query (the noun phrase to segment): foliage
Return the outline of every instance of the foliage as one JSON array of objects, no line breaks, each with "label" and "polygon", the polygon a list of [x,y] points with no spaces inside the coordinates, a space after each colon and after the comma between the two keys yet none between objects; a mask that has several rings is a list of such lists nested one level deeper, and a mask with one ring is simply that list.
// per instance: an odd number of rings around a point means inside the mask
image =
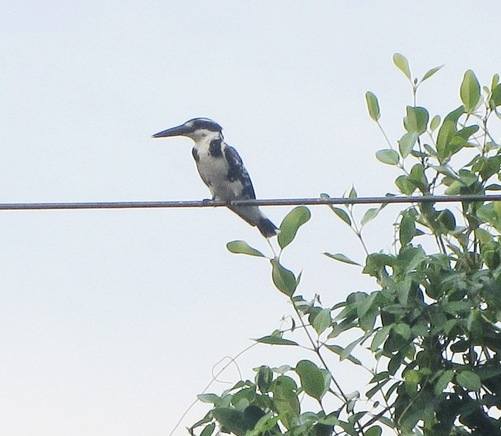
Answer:
[{"label": "foliage", "polygon": [[[311,356],[292,365],[272,368],[264,364],[256,368],[254,380],[242,380],[221,394],[201,394],[199,399],[212,405],[207,415],[190,429],[191,434],[210,436],[219,432],[240,435],[323,435],[340,434],[378,436],[385,427],[395,434],[456,434],[501,435],[499,412],[501,405],[501,247],[499,235],[501,228],[501,202],[463,201],[459,208],[442,206],[430,198],[429,202],[414,204],[400,211],[395,224],[397,230],[392,252],[368,251],[362,232],[367,223],[376,218],[381,208],[368,208],[359,223],[355,218],[353,205],[330,208],[355,234],[367,255],[361,272],[374,278],[378,289],[365,292],[355,292],[333,307],[324,307],[317,296],[309,300],[298,292],[301,277],[283,265],[281,255],[293,242],[299,228],[309,220],[310,214],[306,207],[296,207],[283,219],[279,238],[280,254],[270,259],[273,284],[291,303],[295,321],[289,330],[275,332],[256,341],[274,346],[298,347],[300,343],[290,338],[298,328],[306,331]],[[374,93],[367,92],[366,100],[370,117],[378,125],[387,141],[387,148],[376,152],[376,159],[397,168],[396,187],[400,194],[428,197],[439,194],[483,194],[500,190],[501,149],[492,136],[492,123],[500,119],[501,87],[497,73],[489,86],[481,87],[473,71],[466,71],[459,90],[461,105],[444,116],[431,116],[427,108],[417,105],[417,92],[422,83],[436,73],[441,67],[432,68],[420,79],[413,77],[408,61],[402,54],[395,54],[394,62],[408,80],[412,90],[412,105],[406,106],[401,137],[393,143],[382,129],[380,104]],[[359,387],[363,394],[344,392],[333,370],[333,356],[366,369],[370,374],[369,385]],[[228,243],[229,251],[260,257],[264,255],[241,240]],[[363,363],[354,355],[361,346],[371,351],[373,361]],[[341,253],[325,253],[329,258],[357,267],[357,263]],[[344,348],[337,342],[348,332],[357,338]],[[305,411],[302,399],[305,395],[319,406]],[[347,197],[357,198],[356,190],[352,188]]]}]

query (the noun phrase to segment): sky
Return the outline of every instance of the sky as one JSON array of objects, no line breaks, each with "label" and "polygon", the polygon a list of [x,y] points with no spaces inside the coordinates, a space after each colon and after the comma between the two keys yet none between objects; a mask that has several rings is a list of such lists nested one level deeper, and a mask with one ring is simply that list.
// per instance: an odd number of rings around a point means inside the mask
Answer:
[{"label": "sky", "polygon": [[[153,140],[150,135],[196,116],[212,117],[224,127],[225,139],[242,154],[259,198],[311,197],[323,192],[340,197],[353,183],[361,196],[396,192],[392,182],[399,173],[375,160],[374,153],[386,145],[367,115],[363,96],[368,89],[380,98],[383,124],[393,140],[402,134],[402,114],[411,99],[408,83],[390,62],[393,52],[405,53],[417,75],[438,64],[446,67],[424,86],[417,100],[437,114],[459,105],[458,87],[465,70],[471,68],[484,83],[499,69],[497,1],[422,1],[414,4],[398,1],[247,1],[239,0],[189,1],[1,1],[0,22],[0,202],[198,200],[210,196],[195,170],[188,139]],[[205,387],[222,358],[235,355],[258,338],[283,325],[282,318],[292,312],[286,300],[272,287],[269,265],[264,260],[232,255],[225,249],[226,242],[242,238],[263,251],[270,251],[259,233],[224,208],[215,209],[0,212],[0,258],[2,285],[0,311],[0,433],[12,436],[153,436],[168,435],[193,399]],[[326,304],[338,302],[355,290],[373,291],[375,284],[353,267],[336,263],[322,255],[323,251],[342,252],[360,262],[364,254],[349,229],[326,208],[314,207],[312,217],[283,258],[289,268],[303,272],[302,293],[309,298],[318,292]],[[251,378],[257,365],[292,363],[305,354],[258,345],[237,360],[243,378]],[[367,242],[371,250],[390,249],[397,207],[391,207],[367,228]],[[330,360],[346,391],[360,389],[361,376],[349,365]],[[198,403],[173,434],[180,435],[208,409]],[[278,225],[290,208],[269,208],[265,212]],[[237,381],[239,372],[232,366],[224,375],[224,381]],[[210,390],[218,393],[230,385],[217,382]]]}]

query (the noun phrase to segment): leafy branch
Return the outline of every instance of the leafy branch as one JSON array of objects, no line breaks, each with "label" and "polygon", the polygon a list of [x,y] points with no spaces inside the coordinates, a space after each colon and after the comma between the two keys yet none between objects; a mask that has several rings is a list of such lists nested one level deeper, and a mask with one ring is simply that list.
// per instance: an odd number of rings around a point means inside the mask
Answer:
[{"label": "leafy branch", "polygon": [[[299,293],[302,277],[284,266],[282,254],[292,246],[300,228],[310,220],[310,210],[302,206],[293,209],[283,220],[278,238],[279,253],[270,257],[243,241],[231,241],[227,246],[230,252],[266,259],[270,262],[272,283],[292,304],[292,327],[287,331],[278,330],[255,341],[273,346],[301,347],[313,355],[313,360],[302,359],[294,364],[273,368],[265,364],[256,368],[254,380],[242,380],[221,395],[210,394],[206,399],[214,406],[192,429],[201,428],[200,436],[211,436],[216,431],[244,436],[303,435],[320,436],[338,434],[380,436],[384,427],[398,435],[419,434],[501,434],[499,411],[501,407],[501,245],[501,202],[467,201],[458,210],[443,208],[432,202],[412,205],[400,211],[395,220],[395,250],[371,252],[363,237],[367,224],[377,218],[382,207],[366,209],[359,221],[353,205],[329,208],[354,233],[365,255],[363,265],[340,253],[323,253],[335,261],[362,267],[360,272],[373,278],[376,290],[353,292],[333,307],[325,307],[316,294],[310,301]],[[396,192],[387,195],[477,195],[501,190],[501,149],[491,127],[501,119],[501,87],[498,74],[494,75],[489,86],[481,86],[473,70],[465,71],[458,93],[460,104],[444,115],[431,115],[427,108],[417,103],[419,87],[443,67],[430,68],[421,78],[414,76],[406,57],[396,53],[393,62],[411,85],[411,103],[404,108],[402,135],[393,142],[386,133],[381,120],[381,108],[375,93],[367,92],[365,96],[369,115],[384,137],[388,147],[376,152],[376,159],[398,171],[395,181]],[[333,356],[369,371],[371,378],[359,391],[347,393],[335,377]],[[297,328],[306,333],[306,345],[293,339]],[[356,355],[363,347],[371,356],[362,362]],[[350,188],[348,198],[357,198],[356,188]],[[340,339],[349,337],[351,342],[344,346],[339,344]]]}]

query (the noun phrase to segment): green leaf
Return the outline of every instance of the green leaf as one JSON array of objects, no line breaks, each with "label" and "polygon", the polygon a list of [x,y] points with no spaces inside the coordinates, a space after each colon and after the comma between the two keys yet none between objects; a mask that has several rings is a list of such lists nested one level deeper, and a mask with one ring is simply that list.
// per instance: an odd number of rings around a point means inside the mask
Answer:
[{"label": "green leaf", "polygon": [[478,208],[477,213],[477,217],[481,220],[490,224],[498,229],[501,229],[501,222],[500,217],[497,212],[494,206],[496,202],[492,202],[484,204]]},{"label": "green leaf", "polygon": [[467,70],[464,75],[460,90],[460,96],[465,108],[467,113],[472,113],[475,109],[479,101],[480,97],[480,85],[477,78],[472,70]]},{"label": "green leaf", "polygon": [[440,211],[436,217],[436,221],[442,225],[444,227],[440,230],[445,230],[445,234],[449,231],[454,231],[456,228],[456,220],[454,215],[450,210],[446,209],[441,211]]},{"label": "green leaf", "polygon": [[419,323],[420,324],[415,324],[412,328],[412,332],[413,336],[427,336],[428,334],[428,328],[425,324]]},{"label": "green leaf", "polygon": [[359,326],[364,332],[368,333],[372,333],[374,328],[374,326],[379,315],[378,305],[373,305],[370,309],[370,310],[361,317],[359,319]]},{"label": "green leaf", "polygon": [[[328,207],[343,221],[350,226],[352,225],[350,217],[346,211],[338,207],[336,207],[328,203]],[[331,198],[328,194],[324,193],[320,193],[320,198],[325,199],[329,199]]]},{"label": "green leaf", "polygon": [[277,423],[279,420],[279,416],[273,416],[272,412],[268,412],[268,413],[262,416],[256,423],[252,430],[247,432],[245,436],[256,436],[269,435],[270,433],[274,433],[274,431],[277,427]]},{"label": "green leaf", "polygon": [[435,131],[439,126],[441,121],[441,117],[439,115],[435,115],[430,122],[430,129],[431,131]]},{"label": "green leaf", "polygon": [[318,421],[318,423],[326,425],[339,425],[339,420],[336,412],[332,412],[326,416]]},{"label": "green leaf", "polygon": [[388,364],[387,369],[388,367],[388,372],[392,375],[394,375],[404,362],[404,357],[400,351],[392,356]]},{"label": "green leaf", "polygon": [[493,75],[491,82],[491,90],[494,90],[497,86],[499,83],[499,81],[500,77],[498,73],[497,73]]},{"label": "green leaf", "polygon": [[357,198],[357,192],[354,186],[352,186],[349,192],[348,197],[348,198],[353,199]]},{"label": "green leaf", "polygon": [[481,128],[477,125],[472,125],[463,128],[457,132],[456,136],[460,136],[465,142]]},{"label": "green leaf", "polygon": [[250,246],[247,242],[240,240],[236,240],[234,241],[228,242],[226,246],[229,251],[236,254],[243,254],[260,257],[265,257],[263,253],[256,249]]},{"label": "green leaf", "polygon": [[457,124],[459,119],[465,112],[464,106],[461,106],[452,111],[445,117],[441,127],[440,127],[437,138],[437,152],[440,162],[447,160],[450,156],[453,150],[458,151],[465,144],[464,137],[461,145],[459,147],[452,144],[457,132]]},{"label": "green leaf", "polygon": [[482,335],[482,331],[483,327],[482,324],[480,311],[475,308],[470,311],[469,315],[468,315],[466,328],[470,333],[472,338],[478,338]]},{"label": "green leaf", "polygon": [[273,367],[273,372],[277,373],[278,374],[283,375],[292,370],[292,368],[288,365],[282,365],[278,367]]},{"label": "green leaf", "polygon": [[201,394],[197,395],[198,400],[202,402],[207,403],[215,404],[219,402],[220,401],[220,397],[218,395],[210,393],[206,394]]},{"label": "green leaf", "polygon": [[378,425],[376,425],[369,428],[364,432],[365,436],[381,436],[382,432],[382,428]]},{"label": "green leaf", "polygon": [[392,324],[380,328],[376,333],[373,338],[371,345],[371,351],[376,351],[383,342],[385,341],[389,334],[393,326],[393,324]]},{"label": "green leaf", "polygon": [[446,121],[452,121],[455,125],[457,124],[460,117],[464,114],[465,114],[465,109],[463,105],[460,106],[449,113],[448,113],[444,119],[444,123]]},{"label": "green leaf", "polygon": [[297,346],[300,345],[296,342],[291,340],[285,339],[279,336],[273,335],[269,335],[256,339],[255,340],[255,341],[260,343],[272,345],[284,345]]},{"label": "green leaf", "polygon": [[296,235],[299,228],[304,224],[311,218],[311,214],[308,208],[304,206],[298,206],[288,213],[281,223],[280,227],[280,231],[278,235],[278,240],[279,246],[283,249],[293,241]]},{"label": "green leaf", "polygon": [[408,324],[403,323],[399,323],[393,326],[393,332],[400,336],[405,340],[409,339],[411,335],[411,329]]},{"label": "green leaf", "polygon": [[492,109],[501,105],[501,84],[498,84],[492,89],[491,94],[490,102]]},{"label": "green leaf", "polygon": [[425,174],[423,165],[420,163],[416,163],[411,169],[410,173],[408,177],[409,181],[413,183],[420,190],[424,193],[428,190],[428,181]]},{"label": "green leaf", "polygon": [[365,95],[366,101],[367,106],[370,117],[376,122],[380,119],[380,109],[377,97],[372,92],[368,91],[367,91]]},{"label": "green leaf", "polygon": [[391,149],[383,149],[376,152],[376,158],[380,161],[386,164],[391,165],[397,165],[399,162],[399,156],[397,152]]},{"label": "green leaf", "polygon": [[336,345],[325,345],[325,347],[339,356],[344,358],[357,365],[362,365],[361,361],[352,355],[348,353],[348,354],[345,353],[345,349],[343,347]]},{"label": "green leaf", "polygon": [[290,377],[281,374],[275,381],[272,388],[273,396],[273,403],[277,410],[280,416],[280,419],[287,428],[290,428],[295,420],[299,416],[300,410],[300,405],[296,390],[297,388],[295,381]]},{"label": "green leaf", "polygon": [[401,245],[404,246],[410,243],[416,234],[416,230],[415,219],[414,215],[411,213],[404,213],[401,220],[399,227],[399,237]]},{"label": "green leaf", "polygon": [[333,254],[326,252],[322,253],[328,257],[341,262],[349,264],[356,265],[360,266],[360,264],[348,258],[348,257],[341,253],[337,253]]},{"label": "green leaf", "polygon": [[326,392],[328,388],[326,385],[324,376],[321,370],[312,362],[308,360],[302,360],[297,363],[295,370],[300,379],[303,390],[310,396],[320,401],[323,396]]},{"label": "green leaf", "polygon": [[418,137],[418,133],[416,132],[406,132],[401,138],[398,142],[399,146],[399,150],[402,157],[405,158],[408,156],[416,143]]},{"label": "green leaf", "polygon": [[337,207],[331,206],[331,210],[342,220],[347,224],[350,226],[352,225],[351,220],[348,214],[345,210],[342,209]]},{"label": "green leaf", "polygon": [[210,423],[212,424],[208,424],[200,434],[200,436],[211,436],[213,433],[215,429],[215,423]]},{"label": "green leaf", "polygon": [[454,180],[458,180],[458,176],[450,167],[446,165],[442,165],[434,166],[430,166],[439,173],[449,177],[450,178]]},{"label": "green leaf", "polygon": [[449,143],[455,134],[457,130],[456,123],[450,120],[444,120],[438,132],[437,141],[437,151],[440,162],[449,157],[447,151],[447,147]]},{"label": "green leaf", "polygon": [[[231,400],[231,404],[240,410],[244,407],[246,407],[255,400],[256,394],[254,385],[252,388],[246,387],[242,388],[242,382],[237,383],[238,388],[231,388],[234,389],[240,389],[232,395]],[[244,409],[244,415],[247,413]]]},{"label": "green leaf", "polygon": [[419,372],[415,370],[407,370],[404,375],[405,385],[406,390],[410,393],[416,393],[416,389],[417,385],[421,379],[421,376]]},{"label": "green leaf", "polygon": [[365,335],[360,337],[353,341],[345,347],[343,351],[340,355],[340,360],[343,360],[347,358],[351,354],[355,347],[367,337],[367,335]]},{"label": "green leaf", "polygon": [[435,384],[434,388],[434,392],[437,396],[441,394],[447,387],[448,385],[452,380],[454,375],[454,371],[452,370],[446,370],[439,378]]},{"label": "green leaf", "polygon": [[421,82],[425,81],[441,69],[444,65],[440,65],[433,68],[432,68],[426,72],[421,80]]},{"label": "green leaf", "polygon": [[[477,125],[468,126],[458,131],[456,130],[456,126],[450,121],[448,121],[443,124],[445,135],[440,134],[444,132],[441,127],[437,140],[437,149],[439,153],[439,158],[443,159],[448,158],[455,154],[463,148],[470,146],[468,139],[480,129]],[[445,127],[448,122],[448,127]]]},{"label": "green leaf", "polygon": [[404,175],[400,175],[395,181],[396,185],[402,193],[406,195],[410,195],[415,191],[417,187],[413,184],[411,180],[409,180],[409,177]]},{"label": "green leaf", "polygon": [[426,254],[421,246],[415,247],[410,246],[406,246],[401,249],[398,258],[402,265],[403,269],[406,273],[413,271],[420,266],[421,263],[426,260]]},{"label": "green leaf", "polygon": [[424,150],[432,157],[437,157],[437,153],[435,148],[434,147],[430,145],[425,143],[423,146]]},{"label": "green leaf", "polygon": [[232,432],[239,436],[243,436],[248,429],[249,429],[245,421],[244,414],[240,411],[232,408],[223,407],[217,408],[212,411],[213,416],[220,424],[223,427],[228,431]]},{"label": "green leaf", "polygon": [[459,322],[459,320],[457,319],[449,319],[444,323],[443,328],[444,333],[448,336],[454,328],[458,326]]},{"label": "green leaf", "polygon": [[410,277],[408,275],[405,279],[397,283],[396,286],[397,295],[399,303],[403,306],[407,306],[409,293],[412,285],[412,281]]},{"label": "green leaf", "polygon": [[393,61],[396,67],[411,81],[411,74],[409,65],[408,61],[405,56],[399,53],[395,53],[393,56]]},{"label": "green leaf", "polygon": [[468,348],[470,344],[465,340],[461,339],[451,345],[450,347],[452,352],[455,353],[461,353],[465,352]]},{"label": "green leaf", "polygon": [[499,221],[501,218],[501,201],[493,201],[493,209]]},{"label": "green leaf", "polygon": [[273,282],[279,291],[290,297],[293,295],[297,287],[297,281],[295,276],[293,272],[287,269],[280,264],[278,260],[272,258],[271,262],[272,266],[272,278]]},{"label": "green leaf", "polygon": [[273,370],[269,367],[265,365],[261,365],[257,371],[256,378],[256,384],[260,392],[263,393],[269,392],[269,390],[273,381]]},{"label": "green leaf", "polygon": [[493,240],[493,236],[486,230],[482,228],[476,228],[474,232],[476,237],[478,238],[481,244],[484,244],[488,243]]},{"label": "green leaf", "polygon": [[480,157],[472,166],[472,170],[479,173],[482,179],[486,181],[491,177],[496,174],[500,173],[501,169],[501,156],[494,156],[488,158],[484,157]]},{"label": "green leaf", "polygon": [[407,106],[406,111],[406,116],[404,119],[404,126],[409,133],[415,133],[419,135],[425,132],[427,128],[429,117],[429,113],[425,108],[421,107],[417,107]]},{"label": "green leaf", "polygon": [[448,313],[455,315],[455,314],[464,312],[465,313],[470,311],[471,309],[472,301],[461,300],[459,301],[455,301],[445,302],[441,305],[443,310]]},{"label": "green leaf", "polygon": [[357,317],[362,318],[373,306],[378,294],[377,292],[374,292],[369,295],[364,296],[359,300],[358,300],[356,304],[357,310]]},{"label": "green leaf", "polygon": [[456,381],[459,385],[468,390],[475,391],[480,389],[482,385],[481,380],[479,376],[473,372],[468,370],[464,370],[456,375]]},{"label": "green leaf", "polygon": [[455,181],[443,192],[447,195],[455,195],[459,194],[461,189],[464,185],[459,181]]},{"label": "green leaf", "polygon": [[363,226],[365,225],[372,220],[377,216],[380,210],[380,208],[369,208],[364,214],[361,221],[361,225]]},{"label": "green leaf", "polygon": [[388,371],[381,371],[383,372],[376,373],[373,377],[369,382],[370,384],[375,383],[377,383],[384,380],[389,380],[389,375]]},{"label": "green leaf", "polygon": [[314,318],[312,323],[313,327],[317,333],[319,335],[323,333],[330,325],[332,321],[331,317],[331,313],[329,309],[321,309]]},{"label": "green leaf", "polygon": [[383,272],[386,273],[386,266],[393,266],[395,263],[395,257],[393,256],[381,253],[373,253],[366,257],[366,264],[362,272],[378,278]]}]

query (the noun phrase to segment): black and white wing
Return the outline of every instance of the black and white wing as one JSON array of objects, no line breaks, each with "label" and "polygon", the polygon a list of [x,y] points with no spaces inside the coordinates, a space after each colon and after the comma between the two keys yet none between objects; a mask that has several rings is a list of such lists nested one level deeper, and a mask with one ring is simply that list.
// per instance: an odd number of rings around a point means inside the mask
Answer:
[{"label": "black and white wing", "polygon": [[[247,171],[243,164],[242,160],[237,151],[232,146],[226,146],[224,154],[228,164],[228,172],[227,177],[230,182],[239,182],[242,188],[241,194],[237,197],[240,199],[254,199],[256,198],[253,186],[251,180]],[[258,206],[229,206],[230,209],[251,225],[257,227],[264,237],[269,238],[277,234],[277,228],[261,211]]]},{"label": "black and white wing", "polygon": [[242,185],[241,199],[254,199],[256,198],[252,182],[240,156],[235,148],[227,145],[224,150],[225,157],[228,163],[229,168],[227,178],[231,182],[239,181]]}]

